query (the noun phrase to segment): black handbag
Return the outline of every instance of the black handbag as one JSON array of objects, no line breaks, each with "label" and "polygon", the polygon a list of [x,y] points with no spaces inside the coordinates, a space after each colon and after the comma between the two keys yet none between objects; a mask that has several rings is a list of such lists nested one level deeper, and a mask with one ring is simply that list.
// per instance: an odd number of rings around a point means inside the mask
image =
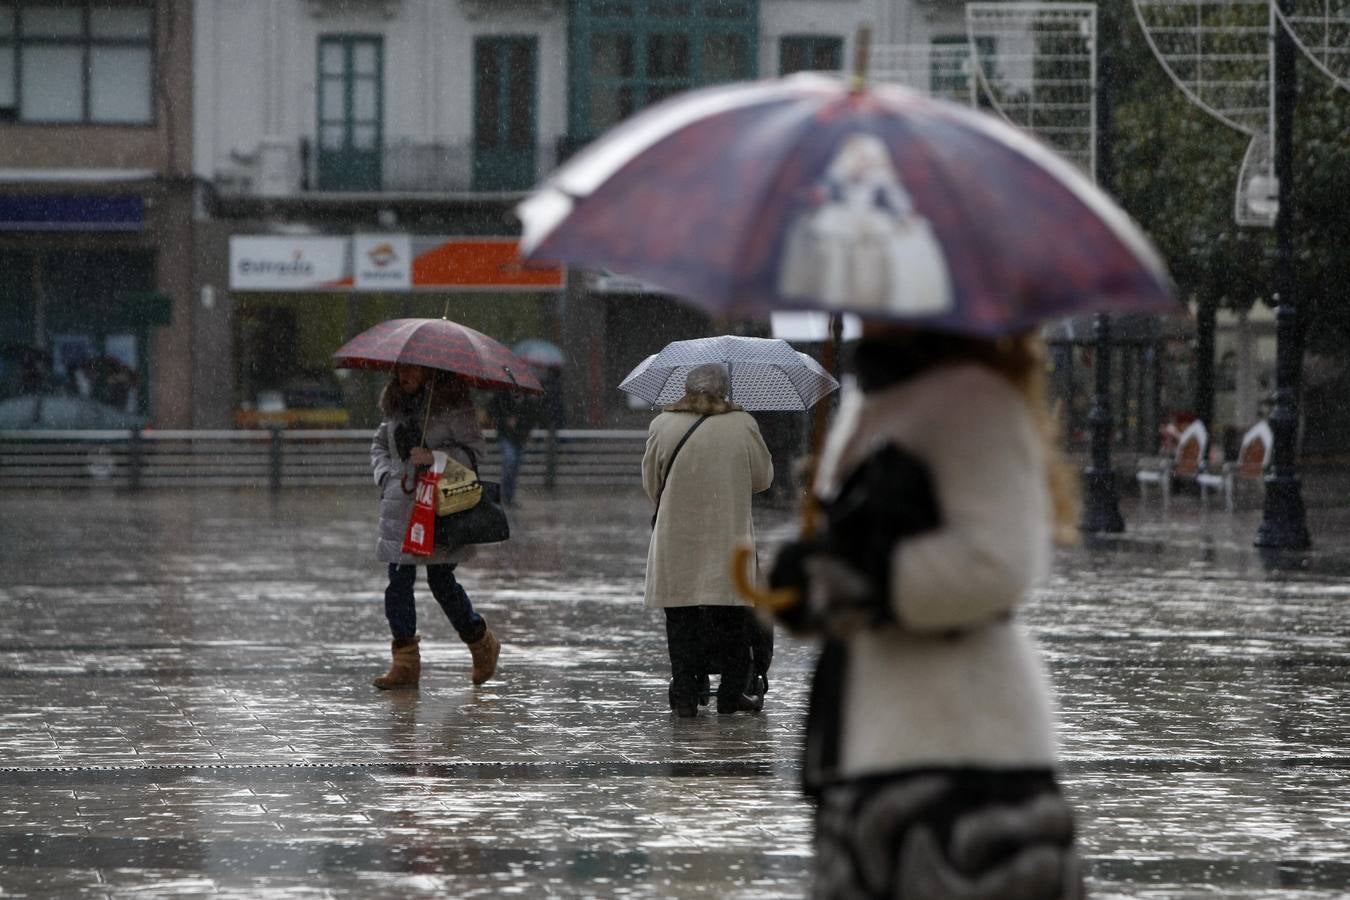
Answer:
[{"label": "black handbag", "polygon": [[[482,489],[480,500],[472,506],[457,513],[435,517],[434,541],[436,545],[452,548],[466,545],[502,542],[510,537],[509,521],[501,504],[500,485],[496,482],[479,479],[478,483]],[[468,453],[471,467],[476,474],[478,468],[476,455],[472,449],[462,444],[456,444]]]}]

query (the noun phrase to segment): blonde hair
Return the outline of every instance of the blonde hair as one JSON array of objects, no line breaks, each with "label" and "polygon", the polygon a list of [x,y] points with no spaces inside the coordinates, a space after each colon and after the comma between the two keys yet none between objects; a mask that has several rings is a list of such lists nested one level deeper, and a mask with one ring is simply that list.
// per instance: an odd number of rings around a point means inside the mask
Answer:
[{"label": "blonde hair", "polygon": [[1065,545],[1076,543],[1079,537],[1080,488],[1078,474],[1070,467],[1063,451],[1059,421],[1052,415],[1048,400],[1047,357],[1044,342],[1036,332],[1026,331],[991,341],[971,341],[971,357],[1004,377],[1026,400],[1042,442],[1045,461],[1045,475],[1051,501],[1052,521],[1056,542]]}]

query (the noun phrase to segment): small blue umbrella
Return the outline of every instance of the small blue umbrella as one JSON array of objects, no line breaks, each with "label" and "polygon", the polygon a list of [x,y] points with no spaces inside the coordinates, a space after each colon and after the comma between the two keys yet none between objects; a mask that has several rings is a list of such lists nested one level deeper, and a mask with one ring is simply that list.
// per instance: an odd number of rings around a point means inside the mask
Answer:
[{"label": "small blue umbrella", "polygon": [[523,340],[518,343],[512,348],[515,355],[534,366],[545,368],[562,368],[565,362],[565,357],[561,349],[552,343],[545,340],[532,338]]},{"label": "small blue umbrella", "polygon": [[720,363],[728,368],[731,384],[731,401],[747,410],[764,411],[804,411],[838,388],[838,382],[811,357],[795,350],[783,340],[734,336],[719,336],[673,342],[638,365],[619,386],[621,390],[655,405],[675,402],[683,396],[686,376],[696,367],[709,363]]}]

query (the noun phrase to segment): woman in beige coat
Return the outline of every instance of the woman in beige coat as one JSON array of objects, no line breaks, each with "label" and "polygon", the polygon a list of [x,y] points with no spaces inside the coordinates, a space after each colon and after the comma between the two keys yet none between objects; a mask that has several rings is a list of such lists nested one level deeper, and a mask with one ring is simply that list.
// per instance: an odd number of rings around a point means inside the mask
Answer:
[{"label": "woman in beige coat", "polygon": [[669,693],[670,706],[681,718],[697,715],[700,677],[706,676],[702,651],[702,634],[711,637],[711,665],[721,672],[717,712],[757,711],[762,705],[762,696],[747,693],[751,675],[752,612],[731,584],[729,560],[732,549],[742,541],[754,542],[751,494],[769,489],[774,474],[771,458],[754,417],[727,400],[730,383],[726,368],[715,363],[694,368],[686,378],[686,395],[657,416],[650,425],[643,463],[643,485],[656,507],[647,561],[645,594],[648,607],[664,609],[672,675]]}]

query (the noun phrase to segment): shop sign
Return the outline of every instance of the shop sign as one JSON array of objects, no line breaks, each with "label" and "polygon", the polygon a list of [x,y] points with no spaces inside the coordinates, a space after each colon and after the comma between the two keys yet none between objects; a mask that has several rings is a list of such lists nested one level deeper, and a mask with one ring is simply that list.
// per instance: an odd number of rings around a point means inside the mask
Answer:
[{"label": "shop sign", "polygon": [[409,235],[379,234],[357,234],[353,239],[354,287],[358,290],[406,290],[412,286],[412,241]]},{"label": "shop sign", "polygon": [[566,286],[566,269],[557,265],[524,265],[520,259],[517,237],[463,237],[360,234],[349,237],[287,238],[275,236],[233,236],[230,240],[230,289],[244,291],[314,291],[318,290],[475,292],[482,291],[558,291]]},{"label": "shop sign", "polygon": [[526,265],[520,260],[518,239],[511,237],[419,237],[416,241],[413,280],[414,287],[442,291],[476,291],[507,290],[511,291],[560,290],[566,286],[566,270],[558,265]]},{"label": "shop sign", "polygon": [[311,237],[291,238],[275,236],[255,237],[233,235],[230,239],[230,268],[229,285],[232,290],[251,291],[301,291],[332,287],[347,275],[347,258],[350,240],[342,237]]}]

